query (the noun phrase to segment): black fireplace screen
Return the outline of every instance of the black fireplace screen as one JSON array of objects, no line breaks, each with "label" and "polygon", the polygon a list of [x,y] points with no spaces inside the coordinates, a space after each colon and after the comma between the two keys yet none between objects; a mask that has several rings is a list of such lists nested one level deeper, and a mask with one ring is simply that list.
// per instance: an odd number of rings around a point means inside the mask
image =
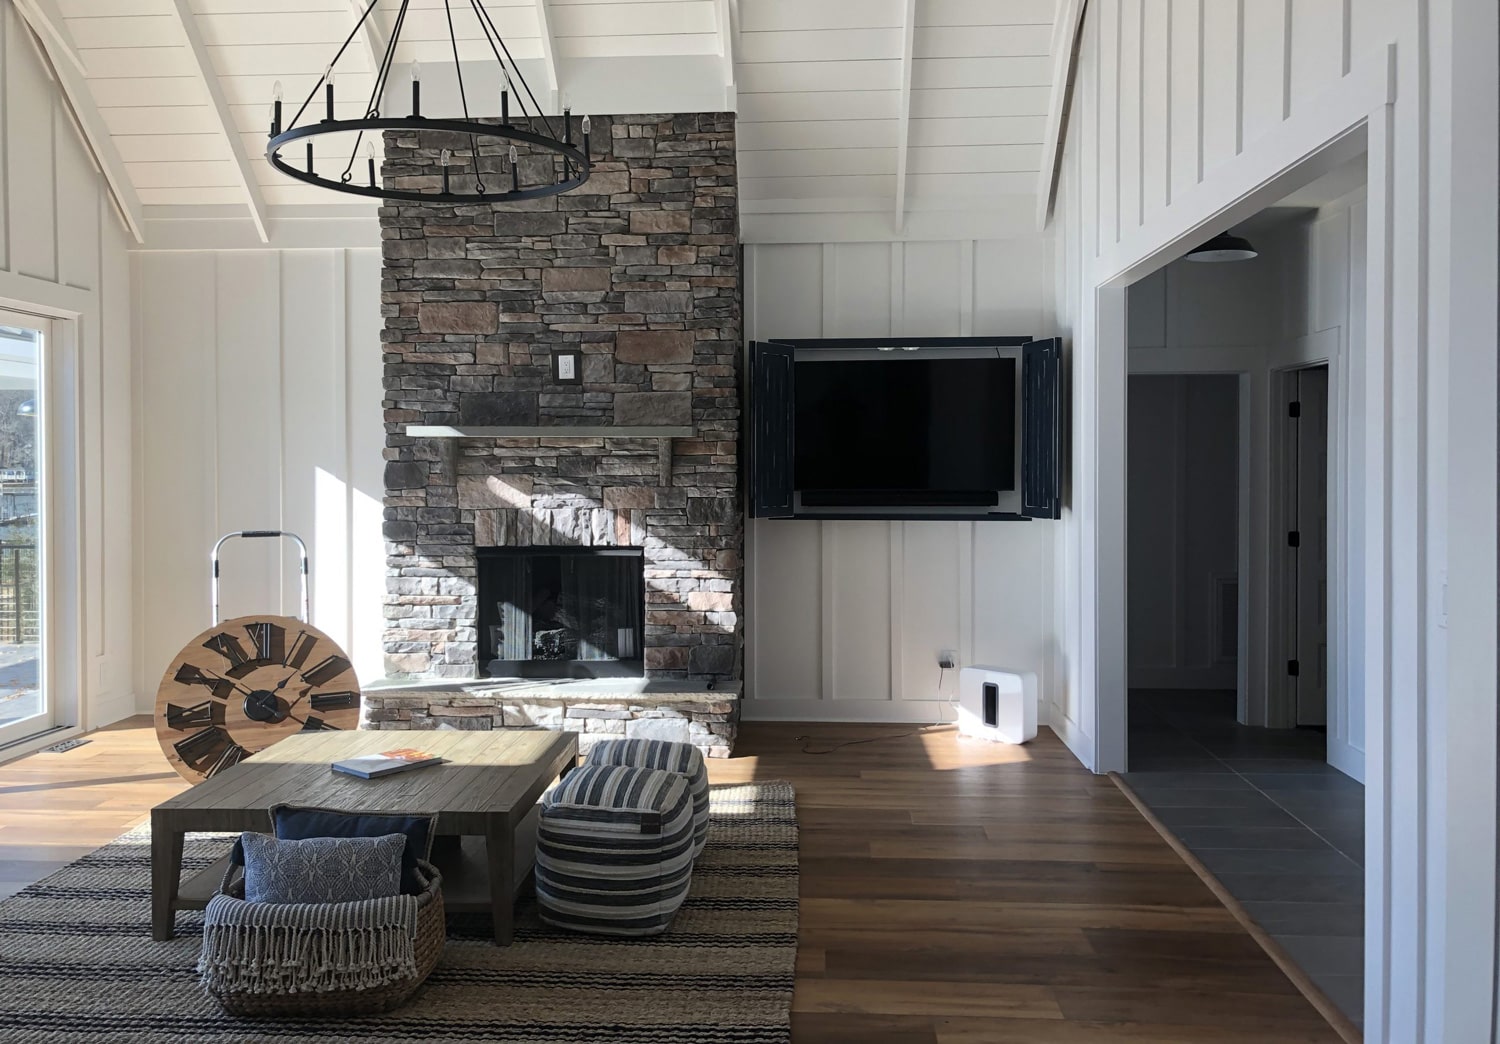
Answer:
[{"label": "black fireplace screen", "polygon": [[485,674],[494,677],[581,677],[638,676],[643,673],[644,558],[639,548],[482,548],[479,553],[480,640]]}]

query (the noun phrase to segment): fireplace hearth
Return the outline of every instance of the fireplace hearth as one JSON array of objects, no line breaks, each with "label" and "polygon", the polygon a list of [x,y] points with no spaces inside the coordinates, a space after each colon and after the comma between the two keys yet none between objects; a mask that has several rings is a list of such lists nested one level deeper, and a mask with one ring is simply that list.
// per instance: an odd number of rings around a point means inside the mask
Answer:
[{"label": "fireplace hearth", "polygon": [[477,549],[481,661],[484,676],[495,678],[602,678],[644,676],[644,560],[642,548],[485,547]]}]

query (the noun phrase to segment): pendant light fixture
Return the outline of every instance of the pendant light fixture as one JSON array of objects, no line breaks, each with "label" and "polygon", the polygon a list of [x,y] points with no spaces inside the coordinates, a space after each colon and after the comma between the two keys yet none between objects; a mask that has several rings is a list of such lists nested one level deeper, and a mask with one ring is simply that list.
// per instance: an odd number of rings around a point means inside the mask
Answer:
[{"label": "pendant light fixture", "polygon": [[1217,263],[1239,261],[1252,259],[1258,256],[1258,252],[1247,239],[1225,232],[1214,237],[1186,255],[1187,260],[1205,263]]},{"label": "pendant light fixture", "polygon": [[[284,125],[281,82],[274,87],[266,160],[281,173],[303,182],[347,194],[426,204],[466,204],[525,200],[564,193],[585,184],[590,174],[590,121],[585,115],[581,124],[581,144],[574,143],[571,113],[565,108],[560,119],[545,115],[481,0],[442,0],[463,115],[461,119],[430,118],[422,115],[422,66],[412,61],[409,115],[392,116],[382,113],[387,86],[411,0],[391,0],[396,9],[391,30],[362,119],[337,119],[335,108],[336,65],[383,0],[370,0],[355,26],[289,122]],[[468,148],[442,150],[440,190],[386,188],[378,179],[372,138],[385,132],[445,132],[446,141],[467,138]],[[499,68],[499,123],[482,122],[471,116],[455,24],[455,6],[461,19],[471,12]],[[353,132],[348,159],[330,161],[334,170],[318,171],[313,141],[321,136]],[[551,155],[550,177],[526,183],[521,176],[521,155]],[[502,171],[481,171],[479,160],[481,147],[503,155]],[[309,111],[322,93],[322,119],[314,119]],[[301,156],[289,148],[297,143],[306,147]],[[521,119],[512,123],[513,108]]]}]

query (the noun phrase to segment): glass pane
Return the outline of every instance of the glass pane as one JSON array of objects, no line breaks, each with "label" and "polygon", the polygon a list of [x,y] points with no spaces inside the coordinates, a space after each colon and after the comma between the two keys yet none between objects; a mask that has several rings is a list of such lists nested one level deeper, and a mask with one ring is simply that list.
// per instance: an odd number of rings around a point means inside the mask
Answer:
[{"label": "glass pane", "polygon": [[0,325],[0,729],[47,714],[48,710],[42,685],[41,658],[41,587],[40,552],[42,507],[39,434],[41,430],[40,357],[41,336],[36,330]]}]

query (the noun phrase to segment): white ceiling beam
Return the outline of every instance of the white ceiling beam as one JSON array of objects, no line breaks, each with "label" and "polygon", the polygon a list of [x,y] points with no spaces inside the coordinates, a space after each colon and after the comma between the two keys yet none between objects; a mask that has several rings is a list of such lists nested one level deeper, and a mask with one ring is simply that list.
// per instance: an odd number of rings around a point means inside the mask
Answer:
[{"label": "white ceiling beam", "polygon": [[350,8],[360,28],[360,38],[369,60],[369,70],[372,76],[377,74],[384,57],[385,50],[388,45],[388,36],[379,21],[380,13],[378,9],[370,10],[378,4],[378,0],[348,0]]},{"label": "white ceiling beam", "polygon": [[1087,0],[1060,0],[1057,19],[1054,24],[1051,48],[1052,63],[1049,108],[1045,124],[1038,187],[1038,227],[1044,229],[1050,219],[1054,205],[1060,157],[1064,145],[1065,121],[1071,102],[1071,91],[1076,68],[1078,43]]},{"label": "white ceiling beam", "polygon": [[546,109],[553,113],[560,111],[559,99],[560,89],[555,43],[550,24],[548,0],[535,0],[536,13],[546,80],[547,101]]},{"label": "white ceiling beam", "polygon": [[905,0],[903,13],[901,63],[901,79],[897,127],[894,231],[899,236],[903,231],[906,219],[907,173],[909,148],[916,0]]},{"label": "white ceiling beam", "polygon": [[218,76],[209,56],[188,0],[174,0],[174,7],[180,28],[199,74],[200,79],[210,98],[217,117],[219,132],[234,161],[234,167],[251,217],[261,241],[269,242],[267,207],[245,151]]},{"label": "white ceiling beam", "polygon": [[738,13],[736,0],[717,0],[716,11],[720,51],[723,64],[725,87],[725,111],[737,111],[737,82],[735,62],[736,47],[738,35]]},{"label": "white ceiling beam", "polygon": [[17,2],[17,11],[32,31],[32,37],[60,88],[73,122],[107,185],[116,207],[128,231],[137,244],[144,242],[144,219],[141,203],[107,126],[100,115],[91,92],[79,68],[62,54],[63,45],[58,38],[32,20],[41,16],[31,2]]},{"label": "white ceiling beam", "polygon": [[81,76],[87,77],[87,69],[66,25],[53,0],[15,0],[15,5],[22,16],[39,36],[48,41],[48,52],[55,62],[59,56],[66,60]]}]

